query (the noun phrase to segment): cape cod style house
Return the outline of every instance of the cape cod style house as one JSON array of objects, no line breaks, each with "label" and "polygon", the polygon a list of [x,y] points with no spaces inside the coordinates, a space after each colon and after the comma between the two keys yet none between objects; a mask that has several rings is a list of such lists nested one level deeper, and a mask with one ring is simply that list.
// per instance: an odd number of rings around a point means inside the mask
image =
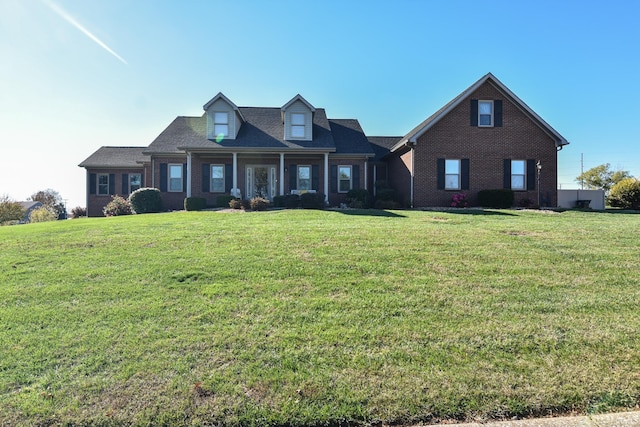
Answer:
[{"label": "cape cod style house", "polygon": [[[324,109],[315,107],[299,94],[277,108],[239,107],[220,92],[203,106],[204,114],[198,117],[179,116],[147,147],[102,147],[80,164],[87,171],[87,208],[89,216],[102,216],[102,209],[114,194],[126,196],[140,187],[154,187],[160,189],[165,209],[182,209],[185,197],[203,197],[213,207],[219,194],[231,194],[247,199],[258,196],[270,199],[277,195],[314,191],[324,193],[330,206],[340,205],[350,189],[366,189],[375,196],[375,182],[385,181],[397,192],[399,202],[412,207],[450,206],[452,194],[464,192],[473,205],[478,191],[485,189],[510,188],[516,192],[516,199],[536,199],[538,178],[545,206],[555,206],[557,198],[557,152],[568,142],[494,76],[490,72],[404,136],[366,136],[356,119],[329,119]],[[538,161],[545,167],[541,177],[536,176]]]}]

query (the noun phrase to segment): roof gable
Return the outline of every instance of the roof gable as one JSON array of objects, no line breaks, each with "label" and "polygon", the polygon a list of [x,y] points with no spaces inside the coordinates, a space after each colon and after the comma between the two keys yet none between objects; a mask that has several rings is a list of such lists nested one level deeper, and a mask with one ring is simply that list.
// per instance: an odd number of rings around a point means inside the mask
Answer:
[{"label": "roof gable", "polygon": [[528,105],[518,97],[491,73],[488,73],[481,78],[413,129],[391,148],[392,152],[409,143],[416,143],[417,139],[437,123],[479,88],[487,82],[492,85],[519,108],[526,115],[532,120],[544,131],[555,140],[556,146],[559,147],[570,143],[531,109]]},{"label": "roof gable", "polygon": [[314,107],[303,97],[299,94],[295,96],[289,101],[284,105],[281,108],[281,109],[283,113],[292,105],[297,101],[301,102],[313,113],[316,111]]},{"label": "roof gable", "polygon": [[203,109],[206,111],[215,103],[219,100],[221,100],[228,104],[233,110],[237,112],[242,120],[242,121],[246,121],[245,120],[239,108],[228,98],[221,92],[220,92],[210,100],[205,104],[204,103]]}]

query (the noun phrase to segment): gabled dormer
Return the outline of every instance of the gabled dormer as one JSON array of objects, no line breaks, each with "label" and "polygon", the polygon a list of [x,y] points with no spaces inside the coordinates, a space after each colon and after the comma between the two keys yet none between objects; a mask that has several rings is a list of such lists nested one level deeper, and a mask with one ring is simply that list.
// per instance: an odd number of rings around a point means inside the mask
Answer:
[{"label": "gabled dormer", "polygon": [[213,98],[203,106],[207,119],[207,139],[219,141],[225,139],[235,139],[244,120],[242,114],[236,105],[220,92]]},{"label": "gabled dormer", "polygon": [[313,136],[312,132],[313,126],[313,116],[316,110],[311,104],[298,94],[281,108],[282,114],[282,118],[284,125],[284,140],[290,140],[313,141]]}]

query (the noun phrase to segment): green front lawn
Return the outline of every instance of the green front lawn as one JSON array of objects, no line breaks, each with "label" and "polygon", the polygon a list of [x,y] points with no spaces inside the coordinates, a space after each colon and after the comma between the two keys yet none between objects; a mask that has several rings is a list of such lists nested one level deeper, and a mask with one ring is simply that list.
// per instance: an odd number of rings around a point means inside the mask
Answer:
[{"label": "green front lawn", "polygon": [[546,213],[526,211],[460,211],[469,213],[395,211],[291,211],[250,213],[188,212],[66,221],[0,228],[0,425],[266,425],[315,426],[346,421],[401,423],[447,419],[479,419],[581,412],[603,412],[640,404],[640,215],[580,212]]}]

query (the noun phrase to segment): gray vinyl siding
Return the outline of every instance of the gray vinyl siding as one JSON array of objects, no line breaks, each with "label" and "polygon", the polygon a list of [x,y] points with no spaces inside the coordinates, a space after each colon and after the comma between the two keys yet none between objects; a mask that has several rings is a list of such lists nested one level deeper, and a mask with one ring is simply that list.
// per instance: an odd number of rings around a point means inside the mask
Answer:
[{"label": "gray vinyl siding", "polygon": [[214,112],[224,112],[228,113],[229,121],[229,136],[225,139],[235,139],[239,129],[239,124],[240,122],[234,109],[222,99],[218,99],[208,108],[206,116],[207,116],[207,139],[215,139],[214,130]]},{"label": "gray vinyl siding", "polygon": [[[313,139],[312,130],[312,113],[308,107],[301,101],[297,101],[290,105],[285,112],[285,133],[284,140],[301,140],[310,141]],[[301,113],[305,115],[305,138],[295,138],[291,136],[291,113]]]}]

